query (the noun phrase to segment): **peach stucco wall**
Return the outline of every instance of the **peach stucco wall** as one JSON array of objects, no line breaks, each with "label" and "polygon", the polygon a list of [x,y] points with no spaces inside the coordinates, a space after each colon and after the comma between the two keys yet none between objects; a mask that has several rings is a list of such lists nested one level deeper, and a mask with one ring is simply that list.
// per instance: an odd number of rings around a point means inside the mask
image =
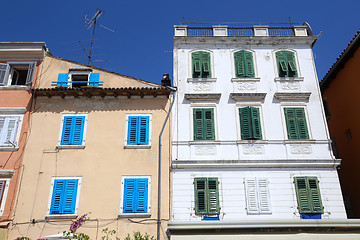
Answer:
[{"label": "peach stucco wall", "polygon": [[[360,83],[359,79],[360,73],[360,49],[358,48],[354,55],[350,58],[332,81],[329,86],[323,93],[323,99],[327,100],[331,116],[328,123],[331,138],[336,140],[337,149],[342,160],[339,174],[343,193],[349,194],[355,217],[360,217],[360,194],[358,187],[360,184],[360,178],[358,173],[360,168],[360,126],[359,121],[360,117],[359,104],[360,100],[359,95]],[[352,136],[351,141],[348,137],[348,131],[350,131]]]}]

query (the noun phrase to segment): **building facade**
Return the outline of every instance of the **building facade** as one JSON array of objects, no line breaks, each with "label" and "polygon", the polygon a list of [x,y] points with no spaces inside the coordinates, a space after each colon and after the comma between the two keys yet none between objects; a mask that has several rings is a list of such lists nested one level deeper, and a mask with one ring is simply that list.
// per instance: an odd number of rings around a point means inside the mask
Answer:
[{"label": "building facade", "polygon": [[22,165],[25,147],[29,133],[30,111],[32,104],[32,100],[31,86],[35,83],[38,76],[39,66],[44,58],[45,50],[45,43],[28,42],[26,43],[2,42],[0,45],[0,239],[6,239],[9,225],[13,219],[14,209],[16,206],[16,198],[18,191],[18,185],[21,179]]},{"label": "building facade", "polygon": [[[22,178],[14,220],[11,225],[8,239],[24,236],[34,239],[63,239],[63,231],[69,231],[73,221],[85,215],[86,220],[77,231],[89,235],[91,239],[100,239],[104,234],[102,229],[116,230],[116,236],[122,239],[128,234],[138,231],[156,236],[157,229],[166,229],[166,221],[169,217],[169,154],[170,124],[165,121],[170,105],[170,89],[162,86],[90,66],[55,57],[48,52],[40,66],[38,79],[33,90],[34,100],[31,119],[31,131],[25,151]],[[158,195],[159,152],[162,153],[162,166],[161,195]],[[159,145],[159,134],[163,127],[163,149]],[[161,230],[159,236],[163,239],[164,234]],[[157,212],[160,205],[162,212]],[[158,201],[163,201],[159,206]]]},{"label": "building facade", "polygon": [[358,77],[360,74],[359,63],[360,65],[360,32],[359,30],[347,47],[341,54],[320,83],[321,90],[330,134],[333,144],[335,155],[342,159],[341,165],[338,171],[347,211],[349,218],[360,218],[360,194],[357,187],[360,183],[360,179],[357,173],[357,167],[360,167],[358,159],[360,155],[358,148],[360,141],[357,136],[360,136],[360,129],[357,122],[357,118],[358,112],[351,110],[357,107],[357,95]]},{"label": "building facade", "polygon": [[[337,232],[336,237],[328,234],[330,227],[336,231],[342,226],[360,227],[359,222],[351,223],[347,220],[336,169],[341,161],[333,156],[319,89],[312,49],[316,39],[307,23],[299,26],[282,27],[274,26],[232,27],[220,25],[207,27],[175,25],[174,50],[174,84],[178,89],[173,115],[172,170],[172,213],[168,228],[171,239],[249,239],[256,239],[273,237],[298,239],[309,238],[326,239],[340,237],[341,233]],[[355,234],[348,239],[354,239],[360,236]],[[313,232],[315,225],[317,233]]]}]

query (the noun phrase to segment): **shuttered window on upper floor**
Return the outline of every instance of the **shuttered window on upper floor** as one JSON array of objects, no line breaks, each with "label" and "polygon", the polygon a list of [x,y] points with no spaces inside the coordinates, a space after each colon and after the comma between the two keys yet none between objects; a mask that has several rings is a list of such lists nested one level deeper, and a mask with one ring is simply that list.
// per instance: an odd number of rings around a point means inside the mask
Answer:
[{"label": "shuttered window on upper floor", "polygon": [[58,75],[58,79],[56,83],[58,87],[70,87],[77,88],[75,87],[89,86],[98,87],[100,83],[100,73],[91,73],[86,72],[82,73],[59,73]]},{"label": "shuttered window on upper floor", "polygon": [[246,178],[245,181],[246,196],[247,212],[249,214],[267,214],[271,213],[271,207],[269,189],[268,184],[268,180],[264,178]]},{"label": "shuttered window on upper floor", "polygon": [[236,76],[237,78],[248,77],[255,77],[254,67],[253,54],[252,52],[244,50],[242,50],[234,53],[235,69]]},{"label": "shuttered window on upper floor", "polygon": [[128,116],[128,126],[127,141],[126,145],[149,145],[150,141],[149,142],[150,134],[150,116],[143,116],[139,115],[141,116]]},{"label": "shuttered window on upper floor", "polygon": [[50,213],[51,214],[75,214],[76,212],[76,203],[78,196],[77,197],[78,189],[79,179],[55,179],[54,182],[51,200]]},{"label": "shuttered window on upper floor", "polygon": [[279,77],[297,77],[298,75],[297,67],[296,65],[295,56],[294,52],[288,51],[277,51],[276,54],[277,66]]},{"label": "shuttered window on upper floor", "polygon": [[285,118],[286,122],[287,132],[288,139],[309,139],[309,136],[305,112],[304,108],[284,108]]},{"label": "shuttered window on upper floor", "polygon": [[261,124],[260,113],[259,108],[248,106],[249,107],[239,108],[240,127],[241,133],[241,139],[246,140],[255,140],[262,139]]},{"label": "shuttered window on upper floor", "polygon": [[195,193],[194,191],[195,199],[195,214],[205,214],[209,215],[218,214],[220,213],[219,194],[218,178],[207,178],[203,177],[205,178],[195,178],[194,181],[194,187]]},{"label": "shuttered window on upper floor", "polygon": [[193,122],[194,136],[194,140],[215,140],[215,136],[214,115],[214,109],[212,108],[195,108],[197,109],[193,109]]},{"label": "shuttered window on upper floor", "polygon": [[75,116],[63,116],[62,125],[62,132],[61,136],[60,145],[85,145],[84,133],[85,129],[85,125],[86,117],[84,116],[79,116],[73,115]]},{"label": "shuttered window on upper floor", "polygon": [[16,137],[19,126],[20,117],[16,116],[0,116],[0,146],[11,147],[16,147],[17,145]]},{"label": "shuttered window on upper floor", "polygon": [[310,177],[304,176],[306,177],[295,177],[294,180],[297,198],[298,207],[299,213],[315,213],[320,214],[324,212],[323,209],[318,181],[317,177]]},{"label": "shuttered window on upper floor", "polygon": [[148,197],[149,199],[148,192],[149,185],[148,180],[148,178],[126,178],[124,181],[124,191],[123,196],[124,194],[123,205],[123,213],[147,213],[148,211]]},{"label": "shuttered window on upper floor", "polygon": [[199,51],[197,52],[193,52],[192,55],[192,77],[195,78],[211,78],[211,67],[210,54],[209,52]]}]

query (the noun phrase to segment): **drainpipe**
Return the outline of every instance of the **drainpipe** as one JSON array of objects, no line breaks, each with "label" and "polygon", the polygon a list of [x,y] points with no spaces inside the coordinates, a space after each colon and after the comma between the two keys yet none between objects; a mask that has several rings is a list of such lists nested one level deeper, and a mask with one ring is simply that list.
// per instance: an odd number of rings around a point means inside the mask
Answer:
[{"label": "drainpipe", "polygon": [[157,240],[160,240],[161,220],[161,146],[162,148],[161,138],[165,127],[171,112],[173,106],[175,101],[175,97],[177,89],[176,87],[171,87],[171,82],[169,78],[169,74],[164,74],[163,76],[162,85],[164,85],[172,91],[172,102],[171,104],[168,112],[161,130],[159,136],[159,144],[158,165],[158,204],[157,225]]}]

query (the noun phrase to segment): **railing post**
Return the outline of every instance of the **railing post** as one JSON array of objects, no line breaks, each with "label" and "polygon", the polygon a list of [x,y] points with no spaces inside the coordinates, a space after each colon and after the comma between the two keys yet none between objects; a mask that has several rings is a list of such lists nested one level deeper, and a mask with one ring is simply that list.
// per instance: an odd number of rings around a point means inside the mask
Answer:
[{"label": "railing post", "polygon": [[253,26],[254,36],[269,36],[268,29],[269,26],[255,25],[257,26]]},{"label": "railing post", "polygon": [[219,26],[219,25],[217,26],[212,26],[213,30],[213,36],[228,36],[228,27],[227,25],[223,25]]},{"label": "railing post", "polygon": [[176,25],[174,26],[175,30],[175,36],[187,36],[187,25]]},{"label": "railing post", "polygon": [[294,31],[294,35],[297,36],[308,36],[307,27],[302,25],[298,26],[295,26],[293,27]]}]

